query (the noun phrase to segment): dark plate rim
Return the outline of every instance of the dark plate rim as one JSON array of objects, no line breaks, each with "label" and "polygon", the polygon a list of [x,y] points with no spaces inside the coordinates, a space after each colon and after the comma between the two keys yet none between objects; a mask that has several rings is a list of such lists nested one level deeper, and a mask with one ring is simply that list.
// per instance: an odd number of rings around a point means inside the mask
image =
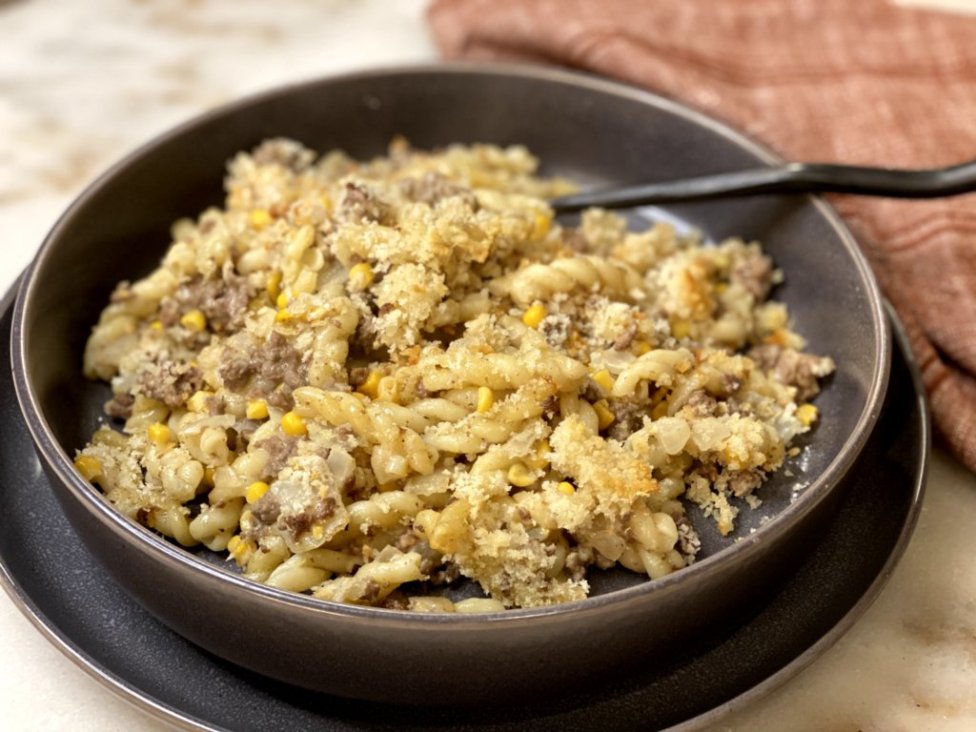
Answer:
[{"label": "dark plate rim", "polygon": [[227,104],[194,118],[149,141],[117,162],[85,189],[56,222],[24,276],[16,301],[11,332],[11,356],[17,400],[35,445],[48,468],[80,503],[111,531],[144,552],[215,581],[226,583],[265,601],[328,616],[381,620],[404,627],[481,627],[597,610],[606,605],[634,601],[717,572],[732,556],[750,552],[788,531],[794,522],[812,510],[837,485],[860,454],[880,414],[888,380],[892,344],[878,284],[854,238],[835,211],[822,198],[804,196],[828,222],[851,257],[871,305],[874,345],[878,354],[867,400],[855,427],[829,466],[806,487],[788,510],[791,521],[772,520],[730,546],[666,577],[577,601],[541,608],[517,609],[481,614],[410,614],[382,608],[359,607],[286,592],[238,576],[201,559],[125,518],[96,490],[76,473],[71,459],[59,445],[44,415],[28,378],[26,319],[30,318],[37,282],[35,275],[52,256],[53,245],[69,221],[117,172],[194,128],[274,98],[325,84],[437,74],[513,77],[550,82],[630,99],[665,111],[716,134],[768,165],[784,162],[775,153],[716,119],[649,91],[596,76],[556,68],[516,64],[464,62],[445,64],[423,64],[361,70],[277,87]]}]

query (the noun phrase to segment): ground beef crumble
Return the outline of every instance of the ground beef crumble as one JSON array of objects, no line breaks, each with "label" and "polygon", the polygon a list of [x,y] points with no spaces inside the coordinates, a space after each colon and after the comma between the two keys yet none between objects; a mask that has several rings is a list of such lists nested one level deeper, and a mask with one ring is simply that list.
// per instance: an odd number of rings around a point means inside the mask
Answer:
[{"label": "ground beef crumble", "polygon": [[279,517],[278,523],[280,528],[290,532],[295,536],[299,536],[306,532],[314,525],[322,522],[334,515],[337,507],[336,500],[330,496],[298,513]]},{"label": "ground beef crumble", "polygon": [[272,478],[277,476],[294,453],[297,446],[297,439],[280,435],[275,435],[258,442],[253,446],[263,449],[268,454],[269,459],[264,471],[265,477]]},{"label": "ground beef crumble", "polygon": [[404,196],[412,201],[424,203],[433,206],[445,198],[459,197],[474,210],[477,210],[478,204],[477,199],[470,190],[455,183],[445,176],[436,172],[429,172],[421,177],[406,178],[399,182],[400,189]]},{"label": "ground beef crumble", "polygon": [[306,381],[306,369],[302,356],[281,333],[273,331],[266,342],[246,353],[236,352],[230,355],[219,369],[219,374],[225,386],[235,390],[247,389],[249,395],[263,397],[273,406],[287,410],[293,406],[292,391]]},{"label": "ground beef crumble", "polygon": [[104,406],[104,412],[109,416],[116,419],[128,419],[131,415],[135,399],[131,394],[125,393],[122,393],[113,395],[113,398],[106,402]]},{"label": "ground beef crumble", "polygon": [[748,355],[755,360],[761,369],[770,373],[780,383],[796,387],[797,391],[796,398],[797,402],[809,400],[821,390],[817,380],[834,372],[835,365],[832,359],[800,352],[793,349],[765,343],[751,349]]},{"label": "ground beef crumble", "polygon": [[137,390],[146,396],[162,403],[171,408],[181,407],[203,384],[203,373],[198,367],[175,361],[166,360],[150,364],[139,374]]},{"label": "ground beef crumble", "polygon": [[182,315],[192,310],[200,310],[206,318],[208,328],[215,333],[235,332],[243,328],[249,302],[255,292],[246,279],[227,271],[222,279],[205,279],[197,277],[179,286],[172,297],[164,298],[160,306],[159,319],[164,326],[170,327],[176,324]]},{"label": "ground beef crumble", "polygon": [[363,185],[349,181],[345,187],[344,193],[339,208],[340,215],[346,220],[353,221],[370,221],[388,225],[394,223],[395,219],[389,205],[379,199],[373,192]]},{"label": "ground beef crumble", "polygon": [[758,300],[766,298],[772,286],[774,269],[771,259],[767,255],[758,254],[755,256],[751,256],[745,259],[734,268],[730,275],[731,281],[739,283]]}]

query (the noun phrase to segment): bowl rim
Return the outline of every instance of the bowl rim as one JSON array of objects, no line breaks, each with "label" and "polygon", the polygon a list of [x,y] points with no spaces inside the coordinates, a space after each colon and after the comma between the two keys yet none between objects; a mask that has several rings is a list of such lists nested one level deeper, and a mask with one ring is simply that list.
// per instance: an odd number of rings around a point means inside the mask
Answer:
[{"label": "bowl rim", "polygon": [[32,317],[38,287],[37,274],[56,254],[56,245],[67,225],[116,175],[168,143],[197,128],[271,100],[327,85],[393,77],[456,75],[515,78],[574,87],[584,91],[620,97],[651,106],[711,132],[754,156],[761,165],[778,165],[785,161],[765,146],[707,114],[647,90],[600,76],[557,68],[518,63],[454,62],[371,67],[277,86],[234,100],[186,120],[130,151],[87,185],[55,222],[26,271],[17,296],[11,330],[11,357],[16,397],[38,454],[63,487],[98,521],[129,544],[182,571],[232,587],[264,601],[319,615],[371,620],[420,627],[504,625],[541,617],[553,618],[569,613],[594,612],[608,605],[636,602],[656,593],[672,591],[677,587],[721,570],[731,557],[747,553],[787,532],[796,521],[817,506],[841,480],[860,453],[878,419],[887,387],[892,345],[880,289],[863,253],[836,211],[818,196],[803,196],[829,224],[851,258],[870,303],[876,358],[865,405],[855,426],[830,464],[803,489],[788,509],[790,521],[770,520],[733,544],[668,576],[579,600],[541,607],[510,609],[485,613],[415,613],[329,601],[274,588],[218,567],[122,515],[97,488],[81,478],[47,422],[28,376],[26,321]]}]

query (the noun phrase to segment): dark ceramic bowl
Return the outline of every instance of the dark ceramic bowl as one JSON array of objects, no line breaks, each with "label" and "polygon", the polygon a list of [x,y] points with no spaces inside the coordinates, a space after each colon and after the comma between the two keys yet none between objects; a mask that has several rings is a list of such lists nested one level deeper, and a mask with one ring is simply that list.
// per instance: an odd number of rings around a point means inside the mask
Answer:
[{"label": "dark ceramic bowl", "polygon": [[549,608],[480,615],[423,615],[330,603],[265,587],[237,576],[221,560],[183,550],[126,519],[74,471],[71,458],[98,425],[107,387],[87,382],[80,373],[85,340],[116,281],[142,276],[156,264],[167,246],[170,222],[221,201],[224,164],[233,154],[271,136],[289,135],[322,152],[340,146],[356,157],[381,154],[391,137],[402,133],[420,148],[459,142],[523,143],[542,158],[546,170],[594,184],[633,182],[726,171],[775,162],[774,156],[721,124],[652,94],[587,76],[536,68],[485,66],[437,66],[356,73],[276,90],[226,107],[186,124],[132,154],[89,187],[54,227],[28,273],[17,302],[12,337],[13,364],[18,398],[44,466],[78,535],[121,583],[157,617],[200,646],[228,660],[294,684],[346,696],[405,703],[512,702],[522,696],[600,682],[620,671],[690,646],[757,607],[777,580],[794,569],[818,536],[836,501],[841,478],[857,457],[878,416],[889,370],[889,339],[877,287],[850,234],[824,203],[808,197],[750,199],[670,208],[668,214],[696,225],[713,238],[735,235],[762,240],[787,277],[775,296],[789,304],[797,329],[809,339],[812,350],[834,356],[839,369],[817,401],[824,417],[800,456],[762,490],[763,507],[741,513],[736,535],[722,541],[703,524],[705,557],[688,569],[652,583],[625,572],[596,576],[591,599]]}]

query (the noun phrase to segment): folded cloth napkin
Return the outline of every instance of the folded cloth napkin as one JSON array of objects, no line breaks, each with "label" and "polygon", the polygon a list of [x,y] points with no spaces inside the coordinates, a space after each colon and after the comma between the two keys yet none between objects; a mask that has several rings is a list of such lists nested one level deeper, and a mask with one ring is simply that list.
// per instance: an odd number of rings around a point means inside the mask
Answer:
[{"label": "folded cloth napkin", "polygon": [[[976,17],[900,7],[881,0],[464,0],[434,0],[427,17],[441,51],[448,58],[523,60],[560,64],[616,77],[683,101],[727,121],[771,146],[787,159],[899,167],[942,166],[976,158]],[[976,471],[976,194],[953,198],[924,202],[837,196],[829,198],[856,235],[883,288],[905,324],[930,399],[935,425],[954,454]]]}]

